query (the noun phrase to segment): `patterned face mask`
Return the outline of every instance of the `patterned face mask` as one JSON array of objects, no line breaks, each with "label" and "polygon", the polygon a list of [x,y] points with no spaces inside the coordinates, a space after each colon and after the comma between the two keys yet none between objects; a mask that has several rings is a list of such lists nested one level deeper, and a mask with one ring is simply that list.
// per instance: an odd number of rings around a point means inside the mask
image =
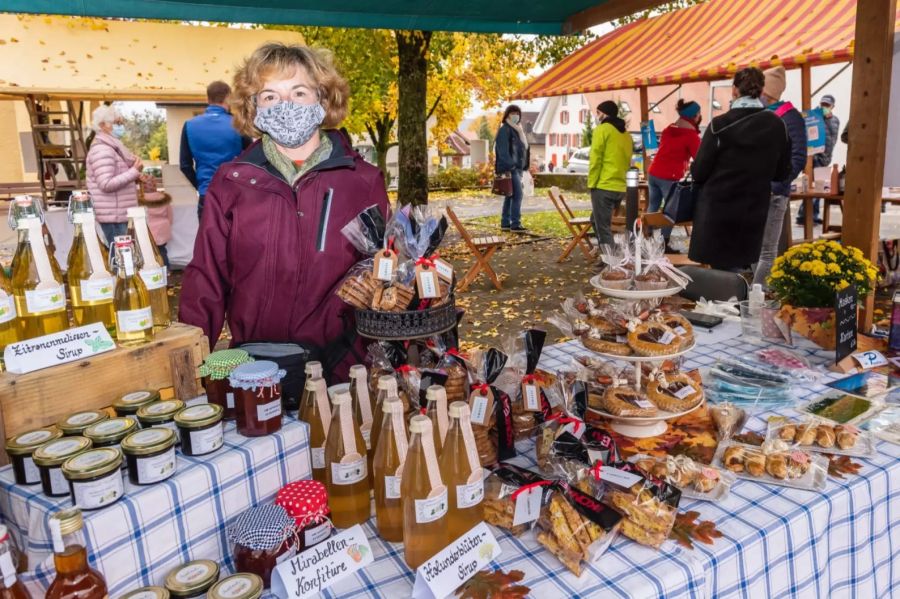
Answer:
[{"label": "patterned face mask", "polygon": [[318,130],[325,117],[325,110],[318,102],[307,105],[299,104],[288,101],[282,101],[277,104],[264,108],[258,108],[254,123],[258,129],[267,133],[278,145],[288,148],[297,148],[307,143]]}]

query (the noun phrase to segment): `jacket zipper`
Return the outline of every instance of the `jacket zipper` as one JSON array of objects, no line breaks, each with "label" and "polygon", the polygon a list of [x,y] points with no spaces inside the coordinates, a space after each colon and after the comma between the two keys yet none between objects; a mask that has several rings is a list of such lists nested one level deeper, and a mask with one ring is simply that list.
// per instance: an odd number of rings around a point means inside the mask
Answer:
[{"label": "jacket zipper", "polygon": [[334,189],[332,188],[328,188],[324,195],[322,208],[318,228],[316,248],[318,252],[323,252],[325,247],[328,224]]}]

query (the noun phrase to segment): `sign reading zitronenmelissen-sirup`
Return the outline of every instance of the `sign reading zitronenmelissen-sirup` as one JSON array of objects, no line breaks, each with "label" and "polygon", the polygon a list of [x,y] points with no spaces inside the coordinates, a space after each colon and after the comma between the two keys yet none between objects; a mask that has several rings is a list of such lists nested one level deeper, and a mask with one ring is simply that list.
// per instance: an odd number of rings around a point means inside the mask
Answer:
[{"label": "sign reading zitronenmelissen-sirup", "polygon": [[4,359],[7,370],[12,373],[22,374],[94,356],[115,349],[115,344],[102,323],[94,323],[56,333],[10,344],[4,350]]}]

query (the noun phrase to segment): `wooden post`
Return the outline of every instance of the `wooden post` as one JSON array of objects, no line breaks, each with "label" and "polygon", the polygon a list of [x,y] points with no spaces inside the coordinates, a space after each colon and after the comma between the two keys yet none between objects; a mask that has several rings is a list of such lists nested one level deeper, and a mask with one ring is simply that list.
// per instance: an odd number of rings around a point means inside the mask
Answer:
[{"label": "wooden post", "polygon": [[[640,98],[640,117],[641,123],[649,121],[649,110],[648,87],[645,85],[639,88]],[[646,146],[643,146],[643,171],[645,180],[646,180],[649,167],[648,154]]]},{"label": "wooden post", "polygon": [[[873,261],[877,260],[883,185],[893,51],[894,21],[891,17],[896,14],[896,0],[860,0],[857,5],[851,101],[849,122],[852,128],[849,132],[846,187],[844,199],[843,242],[847,245],[860,248],[866,257]],[[860,318],[860,330],[864,332],[870,330],[873,318],[872,312],[874,293],[866,298]]]},{"label": "wooden post", "polygon": [[[808,111],[812,108],[811,85],[811,67],[809,63],[805,63],[801,65],[801,102],[803,112]],[[802,202],[804,213],[804,239],[811,241],[814,237],[813,208],[813,199],[809,198],[804,198]],[[814,184],[814,172],[812,158],[808,156],[805,171],[810,191]]]}]

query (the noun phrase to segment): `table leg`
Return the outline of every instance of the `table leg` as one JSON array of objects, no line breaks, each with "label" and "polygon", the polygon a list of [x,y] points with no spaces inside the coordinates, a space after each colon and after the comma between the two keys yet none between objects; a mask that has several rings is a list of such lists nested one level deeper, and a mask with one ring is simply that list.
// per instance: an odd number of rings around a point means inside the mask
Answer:
[{"label": "table leg", "polygon": [[813,240],[813,198],[803,198],[804,214],[804,240],[811,241]]}]

